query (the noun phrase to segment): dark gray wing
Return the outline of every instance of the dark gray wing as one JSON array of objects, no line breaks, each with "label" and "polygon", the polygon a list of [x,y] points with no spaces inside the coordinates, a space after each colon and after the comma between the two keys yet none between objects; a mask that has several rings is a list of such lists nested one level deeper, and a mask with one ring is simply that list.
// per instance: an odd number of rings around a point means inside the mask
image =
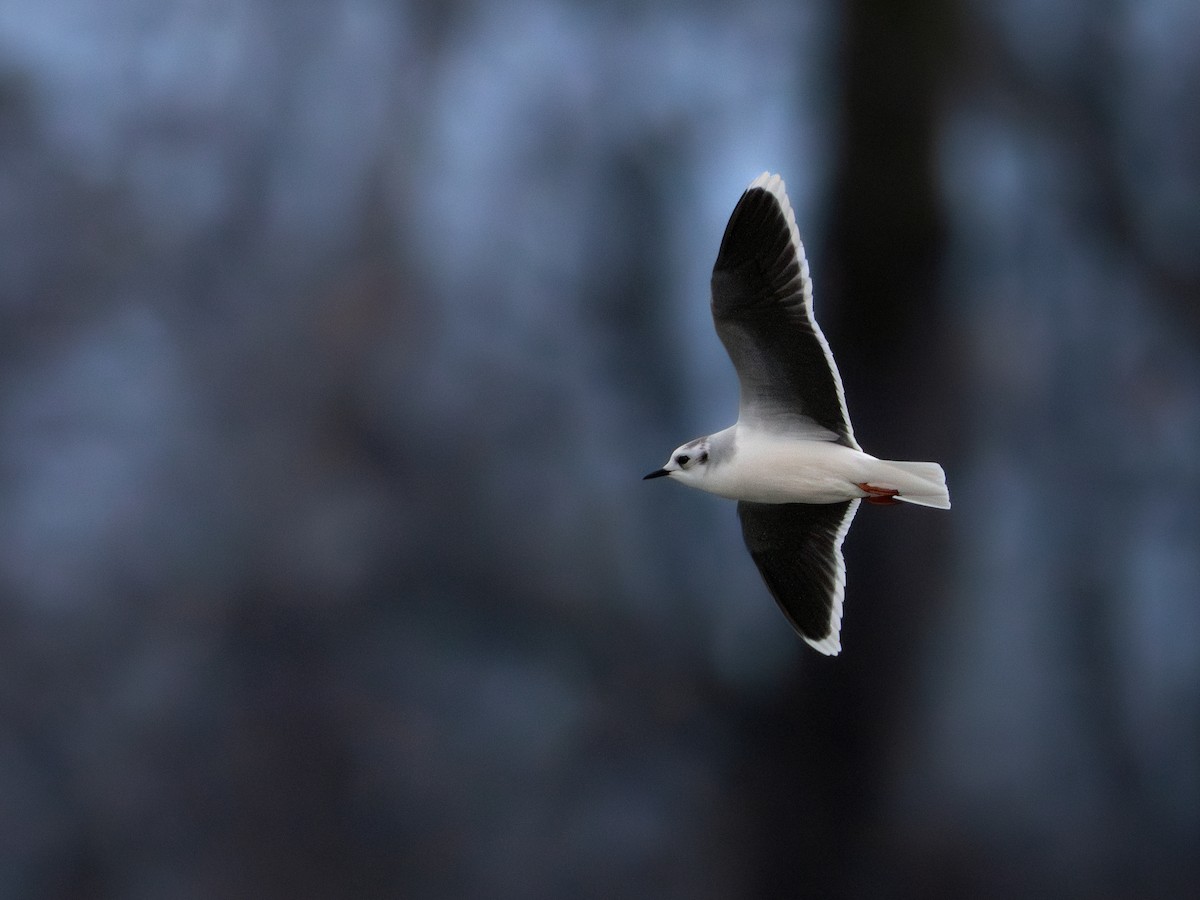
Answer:
[{"label": "dark gray wing", "polygon": [[712,311],[717,332],[733,362],[740,382],[739,420],[756,426],[834,440],[858,450],[845,403],[841,379],[827,343],[812,314],[811,281],[795,221],[781,178],[764,173],[743,193],[726,227],[712,275]]},{"label": "dark gray wing", "polygon": [[765,504],[742,501],[737,504],[746,545],[766,584],[785,615],[803,639],[822,653],[834,656],[841,650],[839,636],[845,585],[845,567],[841,547],[859,505],[859,499],[830,504]]}]

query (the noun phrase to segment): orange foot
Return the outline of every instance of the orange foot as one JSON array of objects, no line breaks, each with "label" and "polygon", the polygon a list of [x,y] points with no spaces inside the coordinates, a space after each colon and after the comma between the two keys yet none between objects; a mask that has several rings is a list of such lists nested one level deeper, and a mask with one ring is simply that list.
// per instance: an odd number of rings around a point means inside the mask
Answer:
[{"label": "orange foot", "polygon": [[856,485],[868,495],[866,498],[869,503],[880,505],[896,505],[900,502],[895,498],[899,495],[899,491],[895,489],[879,487],[866,482],[863,482]]}]

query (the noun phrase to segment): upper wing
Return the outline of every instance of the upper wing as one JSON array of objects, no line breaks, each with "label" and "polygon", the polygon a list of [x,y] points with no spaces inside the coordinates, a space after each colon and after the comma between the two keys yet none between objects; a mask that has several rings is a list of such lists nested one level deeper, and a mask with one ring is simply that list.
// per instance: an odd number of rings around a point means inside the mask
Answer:
[{"label": "upper wing", "polygon": [[712,310],[717,333],[734,363],[740,383],[739,421],[779,430],[802,431],[858,449],[848,415],[840,376],[828,345],[813,316],[810,278],[793,213],[780,176],[762,173],[742,195],[726,227],[712,275]]},{"label": "upper wing", "polygon": [[742,501],[737,505],[747,547],[770,591],[787,618],[803,639],[822,653],[835,656],[841,649],[839,637],[845,585],[845,568],[841,546],[860,503],[859,499],[831,504],[765,504]]}]

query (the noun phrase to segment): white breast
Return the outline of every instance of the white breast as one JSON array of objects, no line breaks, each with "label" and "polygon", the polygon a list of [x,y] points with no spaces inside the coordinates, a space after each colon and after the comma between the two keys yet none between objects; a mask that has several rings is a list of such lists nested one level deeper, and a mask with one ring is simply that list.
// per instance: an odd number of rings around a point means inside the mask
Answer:
[{"label": "white breast", "polygon": [[699,487],[716,494],[734,499],[768,503],[796,502],[815,503],[831,503],[861,497],[863,492],[855,486],[866,479],[875,457],[834,442],[790,439],[778,435],[741,429],[734,436],[732,452],[727,458],[715,461]]}]

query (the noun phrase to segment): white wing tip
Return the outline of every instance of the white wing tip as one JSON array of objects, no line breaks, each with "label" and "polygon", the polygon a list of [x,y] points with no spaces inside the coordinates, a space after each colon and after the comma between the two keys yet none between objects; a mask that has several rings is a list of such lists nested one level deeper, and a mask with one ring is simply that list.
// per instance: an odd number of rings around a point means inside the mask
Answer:
[{"label": "white wing tip", "polygon": [[780,174],[764,171],[750,183],[746,190],[761,188],[768,190],[778,198],[784,207],[790,206],[787,200],[786,186]]},{"label": "white wing tip", "polygon": [[802,268],[802,275],[805,281],[805,290],[811,293],[811,287],[808,281],[808,266],[802,243],[800,239],[796,217],[787,194],[785,182],[779,174],[764,171],[747,186],[747,191],[761,188],[771,193],[775,198],[783,213]]},{"label": "white wing tip", "polygon": [[829,656],[836,656],[840,653],[841,649],[840,641],[836,634],[828,636],[820,641],[814,641],[805,637],[805,641],[812,647],[823,654]]},{"label": "white wing tip", "polygon": [[841,548],[861,502],[860,500],[852,500],[835,534],[834,550],[836,561],[835,581],[830,612],[829,633],[820,640],[814,640],[804,637],[805,642],[826,656],[837,656],[841,653],[840,632],[843,613],[846,578],[845,563]]},{"label": "white wing tip", "polygon": [[801,635],[808,644],[818,651],[827,656],[835,656],[839,654],[842,648],[840,642],[840,632],[844,598],[844,576],[839,572],[839,581],[834,594],[829,625],[829,633],[819,640],[814,640]]}]

